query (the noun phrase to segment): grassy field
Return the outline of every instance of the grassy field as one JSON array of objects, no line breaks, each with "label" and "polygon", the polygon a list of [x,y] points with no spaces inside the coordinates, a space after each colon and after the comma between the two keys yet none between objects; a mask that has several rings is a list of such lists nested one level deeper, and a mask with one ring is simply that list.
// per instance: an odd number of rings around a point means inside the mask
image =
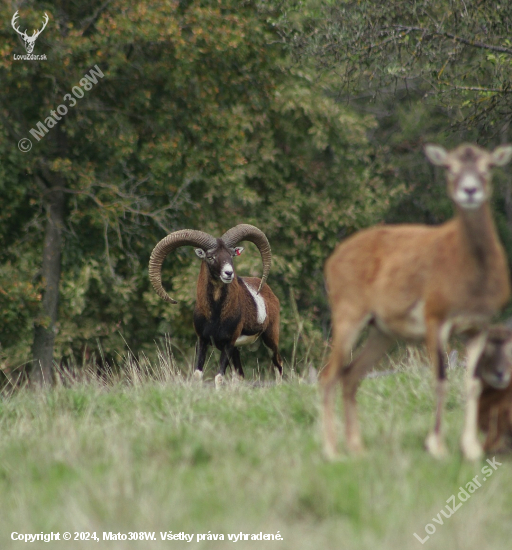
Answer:
[{"label": "grassy field", "polygon": [[[443,525],[433,522],[453,493],[458,504],[457,492],[480,472],[485,462],[473,465],[463,463],[457,446],[462,424],[462,368],[450,369],[451,388],[446,411],[446,434],[451,456],[438,463],[423,451],[423,440],[434,416],[431,374],[417,355],[394,366],[399,373],[365,380],[360,391],[361,419],[368,452],[362,459],[346,458],[337,463],[326,463],[320,454],[317,387],[288,372],[287,382],[279,386],[252,380],[216,391],[209,382],[199,386],[162,369],[155,375],[134,371],[104,384],[86,377],[82,380],[66,381],[51,391],[36,393],[23,388],[0,400],[0,549],[21,548],[25,543],[11,540],[11,533],[71,532],[95,532],[101,541],[32,542],[30,548],[211,548],[231,547],[227,534],[281,534],[283,541],[237,541],[238,548],[341,549],[507,549],[512,537],[512,460],[498,457],[502,465],[447,519],[440,515]],[[155,532],[155,541],[103,541],[103,533]],[[163,532],[195,534],[192,542],[160,540]],[[224,534],[225,540],[197,542],[197,534]],[[412,534],[426,538],[425,525],[432,524],[437,531],[422,545]]]}]

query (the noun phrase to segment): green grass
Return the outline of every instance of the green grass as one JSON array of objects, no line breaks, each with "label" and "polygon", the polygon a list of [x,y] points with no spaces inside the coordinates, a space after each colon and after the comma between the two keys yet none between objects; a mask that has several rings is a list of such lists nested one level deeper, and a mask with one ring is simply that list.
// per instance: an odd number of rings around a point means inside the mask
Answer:
[{"label": "green grass", "polygon": [[[10,541],[11,531],[22,533],[95,531],[101,540],[103,532],[156,532],[156,542],[88,542],[50,543],[52,548],[220,548],[228,547],[227,533],[281,533],[284,542],[236,542],[238,548],[269,546],[290,549],[408,549],[421,548],[506,549],[512,537],[512,463],[509,458],[470,499],[422,546],[412,535],[425,536],[425,525],[432,522],[449,497],[479,473],[482,466],[463,463],[457,446],[462,424],[462,369],[450,370],[451,388],[445,415],[449,459],[436,461],[423,451],[423,440],[432,422],[434,401],[430,373],[415,356],[406,367],[398,365],[399,374],[365,380],[359,394],[361,421],[368,452],[361,460],[347,457],[335,464],[322,459],[319,437],[317,388],[291,375],[283,386],[249,383],[216,391],[211,384],[196,386],[173,374],[151,377],[146,373],[118,377],[107,386],[87,377],[40,393],[22,389],[0,400],[0,549],[20,548],[23,543]],[[160,541],[160,532],[223,533],[225,542],[196,542]],[[44,543],[31,543],[31,548],[50,547]]]}]

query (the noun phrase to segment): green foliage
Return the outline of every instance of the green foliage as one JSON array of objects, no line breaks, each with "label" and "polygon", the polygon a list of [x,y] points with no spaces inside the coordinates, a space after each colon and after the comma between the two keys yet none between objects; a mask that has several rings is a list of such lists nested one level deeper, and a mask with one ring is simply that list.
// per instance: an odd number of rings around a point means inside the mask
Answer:
[{"label": "green foliage", "polygon": [[26,353],[24,347],[31,337],[30,328],[33,320],[38,313],[38,306],[41,299],[41,290],[39,282],[35,284],[31,275],[38,267],[26,257],[19,257],[14,263],[9,260],[0,265],[0,325],[2,329],[2,335],[0,343],[0,366],[12,363],[11,355],[19,357]]},{"label": "green foliage", "polygon": [[[300,344],[311,350],[328,333],[328,317],[323,288],[322,263],[340,237],[380,220],[402,185],[384,176],[389,169],[384,151],[370,145],[367,136],[376,126],[372,116],[360,115],[326,95],[326,84],[308,67],[290,71],[284,48],[279,42],[273,24],[278,11],[270,4],[207,1],[187,3],[163,0],[133,4],[120,0],[105,3],[57,2],[53,7],[38,1],[28,10],[20,9],[21,19],[47,11],[51,20],[35,47],[48,55],[48,62],[13,61],[12,54],[21,52],[19,40],[8,24],[12,15],[6,5],[0,9],[6,53],[0,61],[3,100],[0,106],[0,196],[10,204],[0,217],[0,231],[5,241],[0,260],[17,267],[21,257],[33,259],[27,278],[45,288],[36,275],[42,231],[46,223],[45,192],[57,176],[65,183],[66,205],[56,357],[82,357],[85,346],[96,347],[99,342],[105,354],[113,354],[124,339],[135,352],[154,349],[152,343],[170,332],[174,342],[193,352],[192,310],[199,263],[191,251],[179,250],[164,265],[164,281],[181,303],[174,307],[160,301],[148,285],[147,263],[154,244],[169,231],[189,227],[219,235],[237,223],[253,223],[267,233],[275,256],[269,282],[282,301],[283,349],[287,356]],[[15,144],[64,101],[64,97],[97,64],[104,75],[48,134],[23,155]],[[2,342],[11,365],[29,358],[31,319],[10,302],[7,318],[17,317],[19,340]],[[250,247],[237,266],[240,275],[260,275],[258,254]],[[4,281],[6,295],[12,295],[15,278]],[[300,343],[295,339],[298,323],[303,329]],[[293,313],[295,299],[300,315]]]},{"label": "green foliage", "polygon": [[364,90],[368,98],[393,93],[421,93],[427,102],[435,103],[450,111],[453,125],[461,123],[466,127],[478,127],[489,132],[498,132],[503,122],[502,115],[510,116],[510,71],[512,60],[510,33],[512,26],[512,8],[509,2],[494,3],[459,0],[419,0],[382,2],[371,0],[356,2],[334,2],[327,0],[313,0],[309,2],[284,2],[284,14],[279,21],[282,33],[298,54],[313,58],[324,68],[335,68],[340,75],[339,86],[349,92]]}]

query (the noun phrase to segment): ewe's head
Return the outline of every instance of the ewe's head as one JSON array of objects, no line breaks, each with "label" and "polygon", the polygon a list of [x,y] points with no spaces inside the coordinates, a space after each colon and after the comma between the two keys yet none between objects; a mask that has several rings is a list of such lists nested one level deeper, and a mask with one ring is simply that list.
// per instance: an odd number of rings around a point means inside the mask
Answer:
[{"label": "ewe's head", "polygon": [[476,373],[480,378],[490,386],[496,389],[504,389],[510,382],[512,375],[512,329],[504,326],[496,326],[490,328],[484,349],[477,364]]},{"label": "ewe's head", "polygon": [[446,150],[438,145],[429,144],[425,146],[425,152],[428,159],[435,165],[442,166],[447,169],[448,192],[453,201],[462,209],[476,209],[489,199],[491,194],[491,168],[495,166],[505,166],[512,157],[512,145],[503,145],[496,148],[492,153],[474,145],[464,144],[451,151]]},{"label": "ewe's head", "polygon": [[206,264],[210,273],[214,279],[219,280],[226,284],[231,283],[235,275],[233,264],[233,256],[238,255],[243,251],[243,247],[235,246],[242,241],[251,241],[259,248],[263,265],[263,272],[258,293],[264,285],[269,273],[272,260],[270,246],[264,233],[256,227],[248,224],[240,224],[225,232],[219,240],[204,232],[186,229],[172,233],[160,241],[155,247],[151,255],[149,266],[149,277],[154,289],[161,298],[172,303],[176,303],[163,288],[161,280],[161,273],[163,261],[169,253],[179,247],[188,245],[196,247],[196,253]]},{"label": "ewe's head", "polygon": [[227,246],[221,239],[217,239],[217,247],[206,250],[199,248],[195,248],[196,255],[204,261],[207,267],[211,277],[215,280],[219,280],[223,283],[228,284],[232,282],[235,276],[235,271],[233,261],[233,257],[242,254],[244,247],[236,247],[232,248]]}]

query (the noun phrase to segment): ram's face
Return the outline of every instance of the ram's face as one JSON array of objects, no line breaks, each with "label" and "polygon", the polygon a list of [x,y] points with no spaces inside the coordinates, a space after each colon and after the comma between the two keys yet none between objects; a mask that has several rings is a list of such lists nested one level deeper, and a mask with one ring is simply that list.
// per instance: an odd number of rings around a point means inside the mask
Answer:
[{"label": "ram's face", "polygon": [[196,249],[195,252],[207,265],[211,277],[215,280],[219,280],[223,283],[228,284],[232,282],[235,276],[235,271],[233,263],[233,257],[241,254],[244,249],[242,247],[228,248],[221,241],[216,248],[208,250]]}]

